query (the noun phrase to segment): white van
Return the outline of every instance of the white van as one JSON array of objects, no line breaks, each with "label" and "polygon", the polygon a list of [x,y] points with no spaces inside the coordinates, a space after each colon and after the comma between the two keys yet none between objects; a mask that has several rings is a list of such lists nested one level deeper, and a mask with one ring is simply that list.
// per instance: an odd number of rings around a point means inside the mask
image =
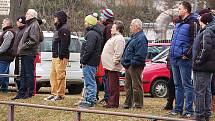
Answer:
[{"label": "white van", "polygon": [[[81,43],[78,38],[77,36],[71,35],[71,40],[69,48],[70,52],[70,56],[68,64],[66,68],[66,79],[67,81],[66,86],[70,94],[77,94],[81,93],[83,86],[83,81],[82,77],[83,77],[82,71],[80,67],[80,57]],[[39,91],[40,88],[43,87],[49,87],[50,85],[50,76],[52,60],[52,42],[54,33],[52,32],[43,31],[44,36],[44,40],[41,44],[40,47],[40,51],[39,55],[36,60],[36,76],[37,76],[36,80],[37,86],[36,90]],[[14,67],[14,63],[11,63],[10,69],[10,73],[13,74]],[[14,81],[10,79],[10,83],[11,85]]]}]

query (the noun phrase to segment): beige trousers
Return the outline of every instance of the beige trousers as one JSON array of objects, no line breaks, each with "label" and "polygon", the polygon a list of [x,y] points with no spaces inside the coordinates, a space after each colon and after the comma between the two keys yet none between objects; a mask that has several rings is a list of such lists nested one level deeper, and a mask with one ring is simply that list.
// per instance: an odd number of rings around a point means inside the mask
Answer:
[{"label": "beige trousers", "polygon": [[62,60],[58,58],[52,58],[52,67],[50,76],[51,90],[51,94],[54,95],[65,96],[66,84],[66,68],[68,61],[69,60],[65,58]]}]

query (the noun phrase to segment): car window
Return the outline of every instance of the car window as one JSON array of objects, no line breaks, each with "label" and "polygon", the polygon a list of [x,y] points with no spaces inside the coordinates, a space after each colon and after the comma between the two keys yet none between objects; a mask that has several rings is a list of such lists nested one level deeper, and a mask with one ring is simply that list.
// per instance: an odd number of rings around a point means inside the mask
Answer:
[{"label": "car window", "polygon": [[[52,52],[52,42],[53,38],[51,37],[45,37],[44,40],[41,45],[41,52]],[[69,51],[75,53],[79,53],[81,49],[81,45],[80,41],[76,38],[71,38],[69,49]]]},{"label": "car window", "polygon": [[81,48],[81,44],[79,40],[75,38],[71,38],[70,44],[69,51],[75,53],[80,53]]},{"label": "car window", "polygon": [[164,45],[160,45],[158,46],[148,46],[148,51],[146,59],[151,59],[155,57],[157,55],[163,51],[170,46]]}]

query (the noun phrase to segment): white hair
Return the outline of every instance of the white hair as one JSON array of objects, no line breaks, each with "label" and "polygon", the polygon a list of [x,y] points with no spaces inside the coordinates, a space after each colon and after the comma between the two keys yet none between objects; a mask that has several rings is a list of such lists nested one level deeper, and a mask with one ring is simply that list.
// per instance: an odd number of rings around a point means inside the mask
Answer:
[{"label": "white hair", "polygon": [[142,29],[143,25],[142,26],[142,21],[139,19],[134,19],[133,18],[132,23],[138,27],[140,29]]},{"label": "white hair", "polygon": [[37,12],[35,9],[28,9],[27,13],[33,18],[37,18],[38,13]]}]

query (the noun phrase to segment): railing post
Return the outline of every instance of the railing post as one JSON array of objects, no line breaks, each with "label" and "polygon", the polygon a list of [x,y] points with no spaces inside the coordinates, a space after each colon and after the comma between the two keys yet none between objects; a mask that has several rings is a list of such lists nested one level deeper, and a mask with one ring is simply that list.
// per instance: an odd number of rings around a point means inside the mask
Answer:
[{"label": "railing post", "polygon": [[9,107],[8,112],[8,121],[14,121],[14,105],[10,104],[12,105],[9,105],[8,109]]},{"label": "railing post", "polygon": [[81,112],[77,111],[79,112],[76,112],[76,121],[81,121]]}]

